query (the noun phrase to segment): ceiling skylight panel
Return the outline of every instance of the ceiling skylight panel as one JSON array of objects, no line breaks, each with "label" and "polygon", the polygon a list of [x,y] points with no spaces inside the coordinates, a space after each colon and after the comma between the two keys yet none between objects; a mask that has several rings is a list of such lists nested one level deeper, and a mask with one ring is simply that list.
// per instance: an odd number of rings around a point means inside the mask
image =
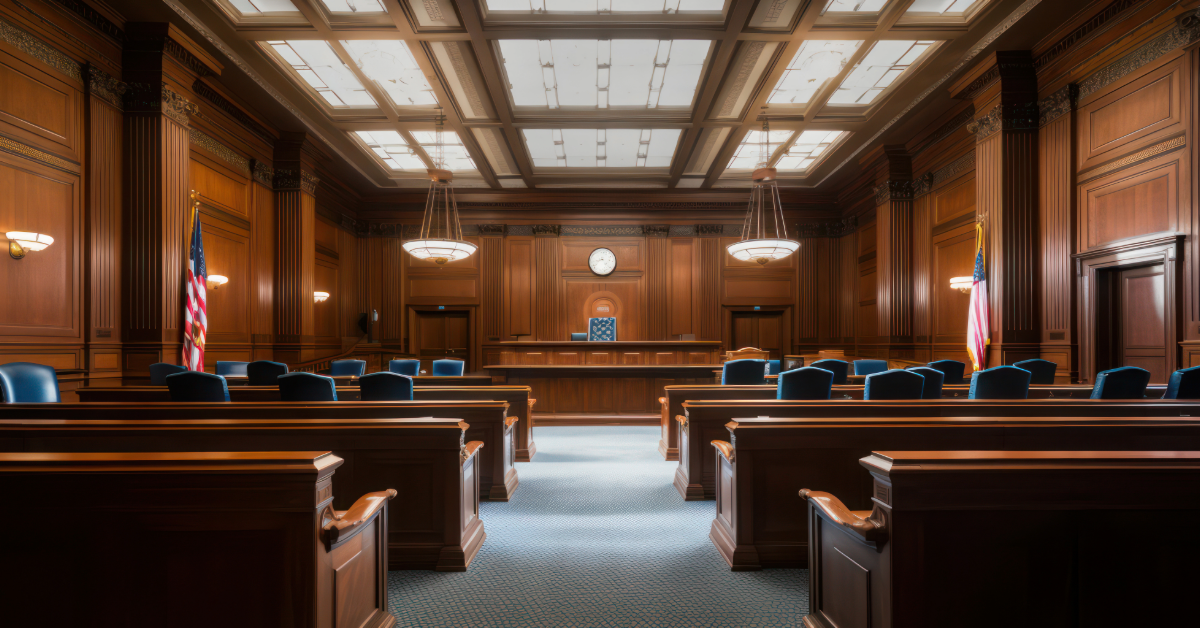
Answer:
[{"label": "ceiling skylight panel", "polygon": [[915,0],[906,11],[905,15],[921,14],[926,15],[938,15],[961,16],[967,13],[977,5],[982,4],[985,0]]},{"label": "ceiling skylight panel", "polygon": [[669,168],[681,131],[677,129],[523,129],[522,133],[535,168]]},{"label": "ceiling skylight panel", "polygon": [[661,80],[665,73],[665,64],[656,75],[656,58],[662,51],[665,58],[669,53],[670,41],[661,42],[657,40],[620,40],[612,47],[609,98],[610,106],[626,107],[647,106],[650,98],[651,82],[655,77],[659,80],[657,87],[661,88]]},{"label": "ceiling skylight panel", "polygon": [[322,4],[332,13],[368,14],[377,13],[385,13],[386,11],[379,0],[321,0]]},{"label": "ceiling skylight panel", "polygon": [[725,0],[660,0],[656,3],[642,0],[487,0],[486,5],[489,12],[520,12],[538,14],[561,14],[565,13],[588,14],[632,14],[639,13],[666,14],[710,12],[720,12],[724,8]]},{"label": "ceiling skylight panel", "polygon": [[[444,168],[453,172],[468,171],[475,171],[477,168],[458,135],[453,131],[444,131],[442,147],[444,162]],[[412,131],[411,133],[414,139],[425,151],[431,160],[437,160],[436,156],[438,145],[435,131]]]},{"label": "ceiling skylight panel", "polygon": [[828,153],[830,149],[847,134],[843,131],[808,130],[800,134],[796,141],[777,162],[775,167],[780,170],[794,170],[803,171],[808,169],[818,162]]},{"label": "ceiling skylight panel", "polygon": [[701,40],[676,40],[671,43],[669,56],[666,61],[665,74],[657,105],[663,107],[689,107],[692,103],[712,42]]},{"label": "ceiling skylight panel", "polygon": [[790,104],[806,104],[831,79],[837,76],[861,45],[863,41],[837,40],[829,41],[809,40],[803,43],[782,76],[768,100],[769,103]]},{"label": "ceiling skylight panel", "polygon": [[878,13],[887,4],[888,0],[830,0],[821,13],[823,15],[830,13]]},{"label": "ceiling skylight panel", "polygon": [[886,89],[892,85],[928,51],[937,42],[929,41],[905,41],[883,40],[876,43],[872,49],[846,78],[829,100],[830,105],[868,105],[875,101]]},{"label": "ceiling skylight panel", "polygon": [[375,106],[376,104],[349,67],[342,63],[328,42],[320,40],[267,41],[276,53],[297,72],[300,77],[334,108],[350,107]]},{"label": "ceiling skylight panel", "polygon": [[437,99],[423,73],[405,42],[398,40],[347,40],[341,42],[347,51],[366,76],[376,82],[396,105],[404,106],[437,105]]},{"label": "ceiling skylight panel", "polygon": [[[760,167],[761,157],[761,144],[763,132],[758,130],[749,132],[736,149],[732,158],[727,168],[752,170]],[[768,139],[768,158],[793,135],[793,131],[786,130],[769,131]]]},{"label": "ceiling skylight panel", "polygon": [[424,171],[428,167],[408,144],[400,134],[394,131],[359,131],[355,133],[385,165],[394,170],[417,170]]},{"label": "ceiling skylight panel", "polygon": [[230,4],[240,13],[244,16],[261,16],[276,13],[298,13],[298,10],[290,0],[228,0]]}]

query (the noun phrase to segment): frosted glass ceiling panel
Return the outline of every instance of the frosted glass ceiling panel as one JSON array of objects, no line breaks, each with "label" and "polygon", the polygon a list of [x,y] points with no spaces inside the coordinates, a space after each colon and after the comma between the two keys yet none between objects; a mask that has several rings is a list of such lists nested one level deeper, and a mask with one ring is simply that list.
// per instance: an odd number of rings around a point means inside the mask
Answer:
[{"label": "frosted glass ceiling panel", "polygon": [[320,40],[291,40],[289,41],[271,41],[267,42],[278,56],[296,71],[298,75],[330,105],[335,108],[354,107],[373,107],[377,105],[348,66],[342,63],[328,42]]},{"label": "frosted glass ceiling panel", "polygon": [[321,0],[322,4],[332,13],[351,13],[360,14],[385,13],[386,11],[379,0]]},{"label": "frosted glass ceiling panel", "polygon": [[500,40],[499,47],[514,104],[519,107],[580,110],[617,108],[632,109],[685,108],[692,104],[703,68],[712,44],[706,40],[565,40]]},{"label": "frosted glass ceiling panel", "polygon": [[[741,169],[752,170],[758,168],[762,162],[760,145],[763,135],[763,131],[750,131],[739,145],[727,167],[731,169]],[[767,159],[781,146],[789,140],[794,132],[789,130],[775,130],[769,132],[767,139],[769,145]]]},{"label": "frosted glass ceiling panel", "polygon": [[259,16],[268,15],[274,13],[298,13],[298,10],[290,0],[228,0],[231,6],[244,16]]},{"label": "frosted glass ceiling panel", "polygon": [[848,134],[843,131],[810,130],[802,132],[795,142],[778,161],[775,166],[778,170],[786,170],[805,171],[823,159],[834,145]]},{"label": "frosted glass ceiling panel", "polygon": [[808,40],[803,43],[777,84],[769,99],[769,103],[804,104],[808,103],[818,90],[841,71],[862,42],[845,40],[830,41]]},{"label": "frosted glass ceiling panel", "polygon": [[830,105],[868,105],[875,101],[881,94],[898,81],[926,52],[934,47],[935,41],[902,41],[884,40],[876,43],[872,49],[846,78],[829,100]]},{"label": "frosted glass ceiling panel", "polygon": [[361,68],[367,77],[377,82],[387,93],[392,102],[400,106],[429,105],[437,104],[437,99],[406,43],[399,40],[347,40],[341,42],[357,65]]},{"label": "frosted glass ceiling panel", "polygon": [[833,13],[877,13],[887,4],[888,0],[830,0],[823,10],[822,15]]},{"label": "frosted glass ceiling panel", "polygon": [[393,170],[414,170],[423,171],[427,169],[425,162],[420,159],[400,134],[394,131],[357,131],[356,134],[383,163]]},{"label": "frosted glass ceiling panel", "polygon": [[[475,171],[477,168],[456,132],[452,131],[443,131],[444,168],[453,172]],[[411,131],[413,137],[433,161],[437,162],[437,140],[435,131]]]},{"label": "frosted glass ceiling panel", "polygon": [[965,15],[978,5],[984,4],[987,0],[915,0],[905,12],[905,16],[918,15],[936,15],[959,16]]},{"label": "frosted glass ceiling panel", "polygon": [[669,168],[681,133],[679,129],[523,129],[522,133],[535,168]]},{"label": "frosted glass ceiling panel", "polygon": [[489,12],[520,12],[534,14],[561,14],[565,13],[586,14],[632,14],[639,13],[662,14],[681,14],[711,12],[720,12],[724,9],[725,0],[659,0],[655,2],[647,2],[639,0],[487,0],[486,5]]}]

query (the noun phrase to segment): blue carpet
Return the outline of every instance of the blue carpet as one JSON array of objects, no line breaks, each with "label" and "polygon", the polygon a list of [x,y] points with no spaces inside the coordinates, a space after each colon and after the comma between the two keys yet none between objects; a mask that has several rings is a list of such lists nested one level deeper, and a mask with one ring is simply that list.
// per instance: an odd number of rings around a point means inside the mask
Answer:
[{"label": "blue carpet", "polygon": [[480,504],[488,539],[466,573],[392,571],[389,578],[389,605],[400,626],[431,626],[664,627],[753,627],[798,626],[808,607],[807,570],[770,570],[732,573],[707,536],[715,513],[713,501],[684,502],[672,485],[676,463],[663,461],[657,452],[659,427],[541,427],[536,430],[537,453],[533,462],[518,464],[520,485],[511,501]]}]

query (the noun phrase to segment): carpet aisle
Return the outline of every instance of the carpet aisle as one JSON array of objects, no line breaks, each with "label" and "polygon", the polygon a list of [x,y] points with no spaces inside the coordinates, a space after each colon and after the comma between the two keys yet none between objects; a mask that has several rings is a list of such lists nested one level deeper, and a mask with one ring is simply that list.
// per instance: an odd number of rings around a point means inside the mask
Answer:
[{"label": "carpet aisle", "polygon": [[389,577],[389,604],[399,626],[444,627],[491,626],[577,628],[614,627],[757,627],[798,626],[808,607],[807,570],[772,570],[732,573],[707,537],[715,509],[712,501],[684,502],[671,484],[676,464],[666,462],[657,454],[658,427],[545,427],[536,429],[537,455],[532,463],[518,463],[520,486],[510,503],[481,503],[481,514],[489,536],[467,573],[395,571]]}]

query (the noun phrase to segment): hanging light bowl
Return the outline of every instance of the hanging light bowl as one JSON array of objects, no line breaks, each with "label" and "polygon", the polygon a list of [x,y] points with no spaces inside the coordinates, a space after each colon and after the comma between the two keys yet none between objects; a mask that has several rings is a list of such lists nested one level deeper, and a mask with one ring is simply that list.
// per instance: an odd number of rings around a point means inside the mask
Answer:
[{"label": "hanging light bowl", "polygon": [[[477,246],[463,239],[454,192],[452,186],[453,175],[450,171],[440,167],[427,169],[431,182],[419,237],[402,243],[403,249],[418,259],[430,260],[440,265],[467,258],[477,251]],[[436,153],[434,160],[436,165],[443,167],[441,118],[439,116],[436,138]]]},{"label": "hanging light bowl", "polygon": [[[746,218],[743,227],[741,238],[738,242],[728,245],[727,250],[734,258],[743,261],[752,261],[765,265],[774,260],[785,258],[798,250],[801,243],[788,238],[782,212],[782,208],[777,185],[775,168],[762,167],[755,170],[752,175],[753,185]],[[764,134],[768,132],[764,125]]]}]

